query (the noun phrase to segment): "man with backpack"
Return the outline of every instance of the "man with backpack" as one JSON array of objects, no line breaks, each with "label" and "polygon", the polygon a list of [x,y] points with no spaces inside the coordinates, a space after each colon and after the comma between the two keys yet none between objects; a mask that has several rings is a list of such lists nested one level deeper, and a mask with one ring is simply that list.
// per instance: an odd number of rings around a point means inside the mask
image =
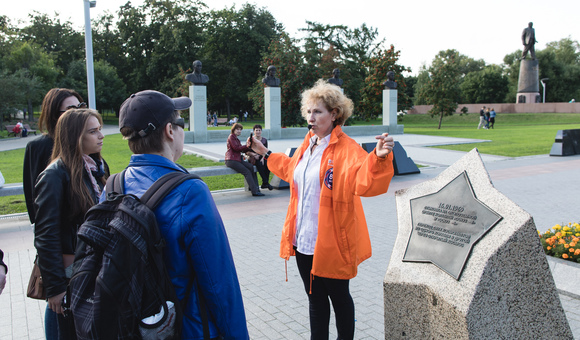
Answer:
[{"label": "man with backpack", "polygon": [[[181,339],[249,339],[242,297],[234,262],[223,222],[206,184],[201,179],[186,179],[168,192],[153,210],[162,237],[166,244],[163,250],[164,263],[176,293],[182,312]],[[178,111],[188,109],[192,103],[188,97],[171,98],[157,91],[148,90],[131,95],[121,106],[119,114],[119,128],[133,153],[129,164],[121,178],[124,193],[141,197],[160,178],[170,173],[181,173],[187,176],[187,171],[175,162],[182,156],[184,140],[184,122]],[[75,318],[78,334],[79,325]],[[107,199],[103,194],[101,201]]]}]

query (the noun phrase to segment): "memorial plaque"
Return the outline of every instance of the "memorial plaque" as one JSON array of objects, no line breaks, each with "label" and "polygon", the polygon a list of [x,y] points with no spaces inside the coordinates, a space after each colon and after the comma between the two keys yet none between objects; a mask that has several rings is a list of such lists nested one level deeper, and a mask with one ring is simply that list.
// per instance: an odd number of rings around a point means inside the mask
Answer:
[{"label": "memorial plaque", "polygon": [[407,262],[430,262],[458,280],[465,265],[474,244],[503,218],[476,198],[466,172],[464,171],[458,176],[437,192],[410,200],[412,229],[403,260]]}]

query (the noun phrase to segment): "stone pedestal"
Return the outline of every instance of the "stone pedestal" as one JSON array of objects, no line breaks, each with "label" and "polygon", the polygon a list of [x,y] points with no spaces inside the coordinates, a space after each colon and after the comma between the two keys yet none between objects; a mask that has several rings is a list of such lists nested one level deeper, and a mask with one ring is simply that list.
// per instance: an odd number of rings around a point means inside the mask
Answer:
[{"label": "stone pedestal", "polygon": [[537,59],[525,59],[521,61],[520,68],[518,84],[517,99],[516,103],[535,103],[540,102],[539,100],[540,96],[539,91],[539,63]]},{"label": "stone pedestal", "polygon": [[269,130],[269,139],[281,139],[281,89],[278,87],[266,87],[264,90],[265,119],[265,129]]},{"label": "stone pedestal", "polygon": [[398,134],[403,133],[403,125],[397,125],[397,89],[383,89],[383,125],[389,126],[388,132],[391,134]]},{"label": "stone pedestal", "polygon": [[[193,103],[190,108],[189,129],[193,134],[193,141],[186,140],[186,142],[201,143],[207,143],[207,101],[206,86],[202,85],[191,85],[189,88],[189,96]],[[186,134],[187,138],[191,134]]]},{"label": "stone pedestal", "polygon": [[[532,217],[494,188],[477,149],[473,150],[443,172],[436,178],[396,192],[396,204],[398,220],[398,233],[384,280],[385,326],[386,339],[537,339],[574,339],[565,314]],[[469,189],[460,192],[451,186],[461,176],[467,179],[463,187]],[[460,264],[460,270],[451,272],[445,260]],[[486,217],[490,211],[502,218],[494,221]],[[409,249],[418,249],[412,255],[416,258],[410,259]],[[418,248],[419,243],[418,238],[424,244]],[[463,254],[459,261],[457,254]]]}]

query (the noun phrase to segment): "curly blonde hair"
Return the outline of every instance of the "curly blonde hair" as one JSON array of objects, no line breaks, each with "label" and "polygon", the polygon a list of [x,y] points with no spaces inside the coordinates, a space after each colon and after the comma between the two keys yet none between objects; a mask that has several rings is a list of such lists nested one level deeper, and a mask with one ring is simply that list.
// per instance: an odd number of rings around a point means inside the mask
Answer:
[{"label": "curly blonde hair", "polygon": [[307,119],[307,104],[314,102],[321,101],[329,112],[335,112],[335,117],[334,126],[341,125],[352,115],[354,106],[352,100],[343,94],[340,87],[329,83],[322,79],[319,79],[312,88],[306,90],[302,93],[301,108],[301,113],[304,118]]}]

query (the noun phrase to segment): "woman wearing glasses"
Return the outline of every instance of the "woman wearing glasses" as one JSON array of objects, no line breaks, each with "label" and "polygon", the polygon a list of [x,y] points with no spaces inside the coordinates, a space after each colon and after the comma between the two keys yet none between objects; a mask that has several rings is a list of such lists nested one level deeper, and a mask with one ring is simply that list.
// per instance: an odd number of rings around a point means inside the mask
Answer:
[{"label": "woman wearing glasses", "polygon": [[48,302],[45,322],[47,339],[75,339],[73,320],[64,317],[62,303],[72,271],[72,264],[64,263],[64,257],[72,258],[75,254],[78,227],[82,224],[86,211],[97,203],[109,173],[108,168],[101,156],[104,136],[101,131],[103,118],[93,109],[69,109],[59,118],[54,131],[54,146],[50,163],[38,177],[34,191],[34,205],[36,216],[34,243],[38,254],[37,262],[42,276]]},{"label": "woman wearing glasses", "polygon": [[[35,223],[36,217],[33,204],[34,194],[34,187],[38,176],[46,167],[49,163],[53,149],[56,125],[59,118],[68,108],[79,108],[86,107],[81,96],[74,90],[62,88],[53,88],[45,96],[41,108],[41,115],[39,121],[39,129],[47,132],[41,136],[31,141],[27,144],[25,152],[23,170],[23,185],[26,204],[29,217],[31,223]],[[45,329],[47,339],[54,339],[58,336],[56,324],[56,314],[51,312],[48,308],[45,319]]]},{"label": "woman wearing glasses", "polygon": [[49,163],[53,148],[55,130],[58,119],[68,108],[82,108],[87,107],[81,96],[74,90],[62,88],[53,88],[45,96],[41,108],[41,115],[39,121],[39,129],[47,132],[40,137],[29,142],[26,147],[24,159],[23,172],[23,185],[27,210],[31,223],[35,223],[35,214],[33,206],[34,188],[38,175],[44,170]]}]

